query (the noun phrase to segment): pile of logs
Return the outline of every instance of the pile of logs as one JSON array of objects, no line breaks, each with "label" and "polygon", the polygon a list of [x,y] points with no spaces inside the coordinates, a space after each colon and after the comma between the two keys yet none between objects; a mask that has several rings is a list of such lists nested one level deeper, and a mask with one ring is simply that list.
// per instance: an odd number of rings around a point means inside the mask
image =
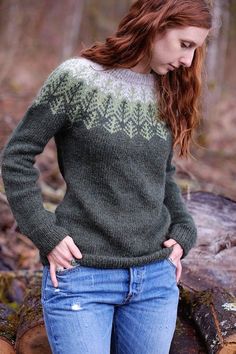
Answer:
[{"label": "pile of logs", "polygon": [[[15,272],[4,272],[0,272],[0,284],[7,284],[5,291],[7,295],[14,293],[16,298],[11,298],[11,302],[7,303],[7,302],[1,304],[0,313],[0,353],[3,354],[19,353],[23,354],[30,353],[50,354],[51,352],[48,342],[44,324],[41,302],[41,289],[42,271],[32,272],[23,271]],[[25,291],[23,301],[20,301],[21,295],[21,288],[25,288]],[[1,291],[5,290],[1,286]],[[20,292],[20,296],[16,295]]]},{"label": "pile of logs", "polygon": [[[236,269],[235,265],[236,203],[226,198],[208,193],[197,192],[192,194],[189,200],[188,195],[184,195],[186,203],[197,224],[199,233],[197,245],[191,250],[188,256],[182,261],[183,269],[179,285],[180,293],[177,324],[169,354],[196,354],[205,353],[236,354]],[[37,271],[0,271],[0,354],[52,354],[48,341],[43,319],[41,300],[41,292],[42,270]]]}]

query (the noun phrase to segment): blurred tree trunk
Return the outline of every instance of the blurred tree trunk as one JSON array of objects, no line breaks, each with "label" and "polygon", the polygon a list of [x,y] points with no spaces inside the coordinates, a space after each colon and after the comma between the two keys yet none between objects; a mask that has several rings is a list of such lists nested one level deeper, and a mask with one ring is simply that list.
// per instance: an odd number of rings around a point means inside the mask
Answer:
[{"label": "blurred tree trunk", "polygon": [[83,12],[84,0],[71,0],[69,1],[67,0],[66,5],[68,10],[67,11],[66,17],[64,25],[64,32],[62,42],[62,51],[60,61],[63,61],[74,54],[74,50],[76,49],[78,40],[80,33],[80,29],[82,16]]},{"label": "blurred tree trunk", "polygon": [[210,118],[216,103],[221,96],[223,88],[224,81],[225,65],[226,55],[229,37],[230,15],[229,7],[230,3],[230,0],[213,0],[213,26],[212,37],[208,45],[206,61],[207,83],[208,90],[206,95],[204,95],[206,98],[205,107],[206,117]]},{"label": "blurred tree trunk", "polygon": [[5,1],[0,1],[0,14],[1,12],[0,19],[1,20],[0,27],[0,36],[1,48],[5,47],[4,50],[1,50],[0,57],[0,85],[7,76],[10,71],[12,65],[15,58],[16,53],[19,48],[19,39],[21,35],[22,27],[22,12],[19,3],[14,1],[9,1],[8,3]]}]

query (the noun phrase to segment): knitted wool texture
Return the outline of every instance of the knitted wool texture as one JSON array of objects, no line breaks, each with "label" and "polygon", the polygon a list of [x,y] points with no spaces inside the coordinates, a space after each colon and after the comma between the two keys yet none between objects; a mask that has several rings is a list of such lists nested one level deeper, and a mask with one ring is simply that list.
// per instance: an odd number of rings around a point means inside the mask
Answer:
[{"label": "knitted wool texture", "polygon": [[[75,57],[65,61],[53,70],[38,92],[34,100],[9,138],[4,148],[2,158],[2,176],[8,201],[21,232],[31,239],[40,252],[40,259],[43,265],[49,265],[47,255],[66,235],[70,235],[82,253],[81,265],[107,268],[130,267],[168,258],[174,247],[164,247],[163,243],[166,239],[173,238],[181,245],[184,251],[182,258],[186,256],[197,240],[197,228],[182,198],[180,189],[174,180],[175,167],[172,163],[173,152],[171,131],[164,122],[158,118],[153,74],[141,74],[125,68],[117,68],[104,71],[103,66],[85,58]],[[40,188],[38,184],[39,170],[34,166],[35,156],[41,153],[48,142],[53,136],[55,140],[59,167],[67,186],[64,198],[53,213],[44,207]]]}]

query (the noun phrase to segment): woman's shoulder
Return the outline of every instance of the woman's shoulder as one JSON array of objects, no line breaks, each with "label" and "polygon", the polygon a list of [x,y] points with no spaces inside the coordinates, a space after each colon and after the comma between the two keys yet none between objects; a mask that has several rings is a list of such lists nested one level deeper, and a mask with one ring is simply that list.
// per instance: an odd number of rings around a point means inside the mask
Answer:
[{"label": "woman's shoulder", "polygon": [[61,72],[65,72],[69,73],[70,72],[76,74],[84,70],[91,68],[91,66],[100,66],[101,65],[91,60],[84,57],[76,56],[75,56],[65,60],[55,68],[56,71]]},{"label": "woman's shoulder", "polygon": [[78,82],[78,79],[85,77],[83,76],[88,76],[89,69],[91,65],[92,61],[82,57],[72,57],[63,61],[59,64],[49,73],[40,89],[46,90],[50,87],[55,87],[63,82],[65,86],[70,86]]}]

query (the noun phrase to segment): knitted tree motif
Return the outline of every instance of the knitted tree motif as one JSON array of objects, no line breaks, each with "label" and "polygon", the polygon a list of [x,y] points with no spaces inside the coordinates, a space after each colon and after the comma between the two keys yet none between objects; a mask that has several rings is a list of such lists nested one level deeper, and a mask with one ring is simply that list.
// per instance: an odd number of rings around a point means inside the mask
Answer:
[{"label": "knitted tree motif", "polygon": [[114,133],[115,133],[121,130],[120,124],[119,123],[114,115],[110,117],[104,125],[103,125],[106,130],[113,134]]},{"label": "knitted tree motif", "polygon": [[136,135],[138,134],[137,125],[131,120],[129,120],[126,125],[125,128],[125,130],[127,134],[130,138],[132,138]]},{"label": "knitted tree motif", "polygon": [[[113,107],[112,116],[111,114],[103,125],[107,131],[111,132],[109,133],[114,133],[123,129],[122,127],[122,123],[124,112],[124,111],[123,107],[118,106],[118,109],[115,110],[114,103],[113,99],[112,102],[112,104],[114,108]],[[117,112],[118,111],[118,114]]]},{"label": "knitted tree motif", "polygon": [[157,109],[155,104],[149,103],[148,102],[146,113],[146,119],[148,120],[151,125],[153,125],[153,129],[154,131],[155,127],[156,122],[155,124],[157,113]]},{"label": "knitted tree motif", "polygon": [[134,124],[132,124],[132,116],[131,111],[129,107],[128,103],[126,100],[122,100],[118,105],[116,110],[115,113],[115,119],[118,121],[121,128],[128,136],[132,137],[134,132],[134,128],[135,128]]},{"label": "knitted tree motif", "polygon": [[138,101],[135,105],[132,116],[136,129],[137,132],[140,133],[141,127],[145,119],[144,108],[143,104],[142,104],[139,102]]},{"label": "knitted tree motif", "polygon": [[119,82],[113,83],[113,92],[117,101],[120,102],[124,96],[123,97],[123,93],[124,87],[122,83],[118,81]]},{"label": "knitted tree motif", "polygon": [[81,102],[81,98],[83,94],[84,88],[85,85],[83,81],[79,81],[76,85],[72,86],[68,92],[67,91],[65,109],[71,122],[74,122],[82,120],[84,114]]},{"label": "knitted tree motif", "polygon": [[113,100],[112,95],[108,94],[110,95],[105,96],[101,96],[101,100],[99,103],[97,113],[99,117],[100,124],[104,126],[106,128],[107,121],[108,123],[109,121],[108,126],[110,130],[110,126],[112,126],[112,131],[119,131],[120,129],[120,125],[116,124],[119,123],[115,120],[113,120],[114,114],[114,104]]},{"label": "knitted tree motif", "polygon": [[50,103],[50,106],[53,113],[55,113],[60,112],[63,108],[63,96],[65,91],[66,91],[68,83],[68,74],[66,73],[62,74],[62,75],[57,71],[51,74],[46,81],[40,90],[34,102],[35,105],[42,104],[46,104]]},{"label": "knitted tree motif", "polygon": [[145,139],[150,140],[154,134],[151,126],[148,122],[147,119],[143,124],[141,128],[140,133]]},{"label": "knitted tree motif", "polygon": [[103,124],[103,127],[108,131],[111,133],[115,133],[122,130],[121,122],[118,118],[117,120],[117,116],[115,112],[114,102],[112,96],[110,96],[109,104],[107,100],[107,105],[106,120]]},{"label": "knitted tree motif", "polygon": [[84,119],[84,123],[87,129],[90,129],[99,125],[99,117],[97,113],[98,97],[98,91],[97,89],[93,89],[87,92],[82,100],[81,104],[85,118]]},{"label": "knitted tree motif", "polygon": [[137,96],[137,90],[135,86],[131,85],[131,87],[129,89],[129,96],[131,100],[131,101],[135,101],[135,100]]},{"label": "knitted tree motif", "polygon": [[159,119],[158,109],[157,109],[156,105],[149,103],[147,109],[147,119],[149,120],[152,127],[153,135],[157,135],[165,140],[167,139],[167,132],[165,126],[165,122],[163,122],[160,120]]},{"label": "knitted tree motif", "polygon": [[156,134],[158,135],[165,140],[167,139],[167,131],[165,126],[165,122],[159,121],[160,122],[156,121],[155,126]]}]

